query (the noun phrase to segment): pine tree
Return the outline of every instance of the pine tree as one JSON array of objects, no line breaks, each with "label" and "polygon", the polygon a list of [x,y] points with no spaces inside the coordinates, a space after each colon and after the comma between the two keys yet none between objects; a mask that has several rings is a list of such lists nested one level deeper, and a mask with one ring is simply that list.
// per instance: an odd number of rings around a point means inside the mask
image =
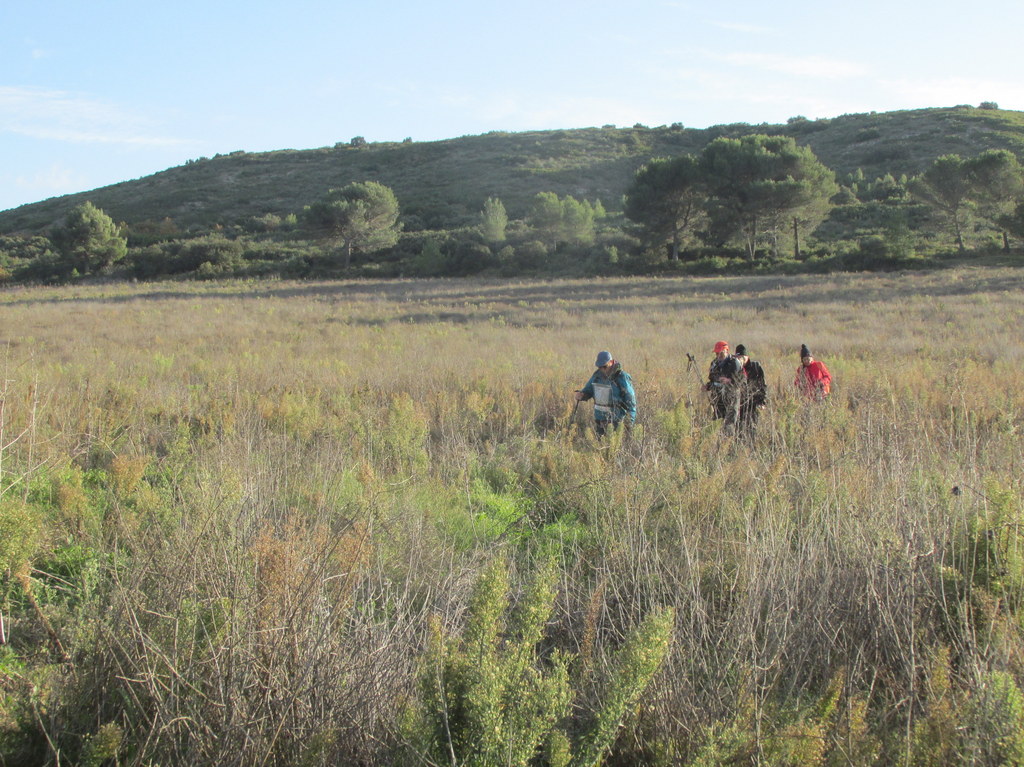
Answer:
[{"label": "pine tree", "polygon": [[123,259],[127,252],[127,242],[120,229],[107,214],[88,201],[70,210],[63,224],[53,231],[51,238],[67,265],[83,275],[99,271]]}]

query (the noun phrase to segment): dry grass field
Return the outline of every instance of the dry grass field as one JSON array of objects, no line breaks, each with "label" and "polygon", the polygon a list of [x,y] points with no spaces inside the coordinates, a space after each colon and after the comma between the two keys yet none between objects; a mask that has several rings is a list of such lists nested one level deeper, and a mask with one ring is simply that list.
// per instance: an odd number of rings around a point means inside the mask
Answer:
[{"label": "dry grass field", "polygon": [[[572,281],[208,282],[14,289],[0,293],[4,372],[0,408],[0,616],[0,764],[176,765],[464,764],[857,765],[1018,764],[1024,760],[1024,574],[1022,483],[1024,270],[959,268],[930,272],[787,277]],[[770,401],[752,440],[722,432],[699,386],[718,339],[745,344],[768,373]],[[572,392],[586,382],[600,349],[609,349],[633,377],[640,413],[633,432],[596,440],[587,402],[573,416]],[[832,396],[823,404],[799,400],[791,385],[804,342],[835,376]]]}]

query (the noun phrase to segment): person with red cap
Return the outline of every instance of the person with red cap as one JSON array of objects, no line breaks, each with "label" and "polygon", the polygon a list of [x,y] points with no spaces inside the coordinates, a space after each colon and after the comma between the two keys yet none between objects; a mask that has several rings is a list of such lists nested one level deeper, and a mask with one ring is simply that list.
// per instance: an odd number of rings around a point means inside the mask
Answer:
[{"label": "person with red cap", "polygon": [[798,390],[808,398],[822,400],[826,398],[830,392],[832,377],[827,367],[822,362],[815,360],[806,344],[802,344],[800,352],[801,363],[797,370],[794,384]]},{"label": "person with red cap", "polygon": [[714,347],[715,356],[710,365],[707,383],[704,388],[709,392],[715,419],[724,419],[726,426],[731,426],[737,419],[739,402],[738,387],[743,377],[742,365],[730,352],[728,342],[718,341]]}]

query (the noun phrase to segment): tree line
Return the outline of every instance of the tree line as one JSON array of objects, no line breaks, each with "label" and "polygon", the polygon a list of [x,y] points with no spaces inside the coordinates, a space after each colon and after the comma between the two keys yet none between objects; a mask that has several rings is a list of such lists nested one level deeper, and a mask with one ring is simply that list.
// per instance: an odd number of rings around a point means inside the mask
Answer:
[{"label": "tree line", "polygon": [[941,156],[916,177],[866,179],[860,170],[841,179],[792,137],[753,134],[737,138],[717,137],[699,153],[652,159],[639,168],[617,207],[621,212],[609,213],[602,202],[540,191],[526,210],[511,216],[498,196],[485,199],[475,224],[442,230],[407,229],[395,191],[376,181],[360,181],[327,191],[319,200],[283,218],[269,213],[213,232],[181,232],[170,222],[121,225],[89,202],[76,207],[45,237],[0,237],[0,281],[63,281],[100,274],[146,279],[170,275],[210,276],[328,276],[334,274],[401,276],[623,273],[672,268],[693,272],[785,266],[826,269],[889,265],[954,248],[959,255],[980,244],[1010,249],[1011,238],[1024,239],[1024,173],[1016,156],[1008,150],[988,150],[975,157]]}]

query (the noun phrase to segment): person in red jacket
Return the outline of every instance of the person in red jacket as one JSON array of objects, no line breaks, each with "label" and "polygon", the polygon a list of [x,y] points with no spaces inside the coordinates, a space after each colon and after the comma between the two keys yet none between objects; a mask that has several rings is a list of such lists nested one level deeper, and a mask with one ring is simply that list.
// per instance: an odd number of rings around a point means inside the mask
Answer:
[{"label": "person in red jacket", "polygon": [[801,365],[798,367],[794,384],[801,393],[812,399],[823,399],[829,395],[832,377],[828,369],[822,362],[815,360],[806,344],[802,344],[800,351]]}]

